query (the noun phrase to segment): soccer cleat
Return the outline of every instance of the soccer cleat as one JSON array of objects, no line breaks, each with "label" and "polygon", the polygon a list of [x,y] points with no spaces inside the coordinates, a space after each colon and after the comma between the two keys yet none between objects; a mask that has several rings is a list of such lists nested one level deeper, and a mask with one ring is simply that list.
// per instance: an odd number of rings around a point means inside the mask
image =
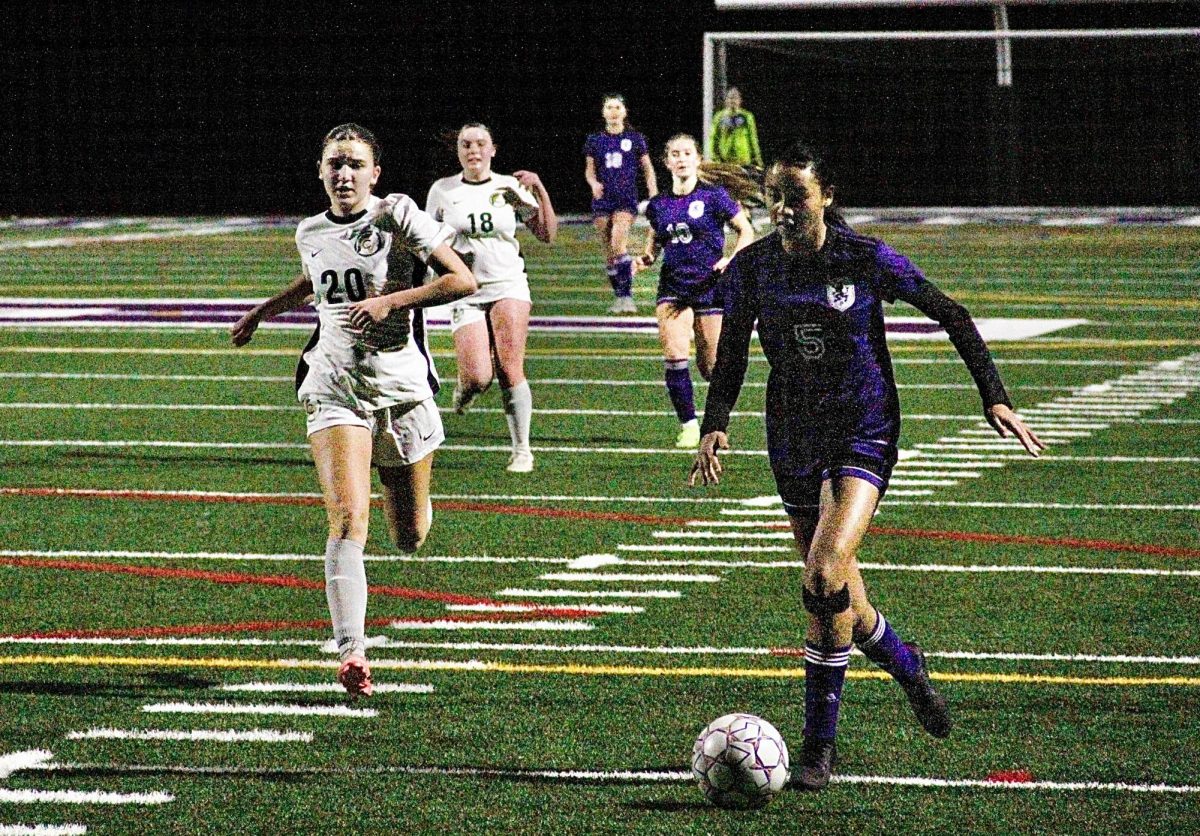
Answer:
[{"label": "soccer cleat", "polygon": [[373,690],[370,668],[364,655],[360,652],[355,652],[343,660],[337,675],[337,679],[351,697],[366,696],[372,696]]},{"label": "soccer cleat", "polygon": [[918,674],[909,681],[900,683],[920,724],[931,735],[938,738],[945,738],[950,735],[952,723],[946,700],[934,688],[930,679],[924,655],[919,645],[912,643],[905,643],[910,652],[918,659],[919,667]]},{"label": "soccer cleat", "polygon": [[809,791],[820,791],[828,785],[837,756],[835,739],[826,739],[804,736],[801,752],[799,768],[794,774],[794,782],[801,789]]},{"label": "soccer cleat", "polygon": [[675,447],[681,449],[686,449],[695,450],[699,447],[700,439],[700,428],[697,420],[694,419],[682,425],[675,442]]},{"label": "soccer cleat", "polygon": [[453,394],[452,405],[453,410],[458,414],[465,414],[478,395],[478,392],[464,393],[460,385],[456,384]]},{"label": "soccer cleat", "polygon": [[637,313],[637,306],[632,296],[617,296],[608,309],[608,313],[615,314]]},{"label": "soccer cleat", "polygon": [[534,458],[531,452],[527,451],[514,451],[506,468],[507,472],[518,473],[528,473],[532,471],[534,466]]}]

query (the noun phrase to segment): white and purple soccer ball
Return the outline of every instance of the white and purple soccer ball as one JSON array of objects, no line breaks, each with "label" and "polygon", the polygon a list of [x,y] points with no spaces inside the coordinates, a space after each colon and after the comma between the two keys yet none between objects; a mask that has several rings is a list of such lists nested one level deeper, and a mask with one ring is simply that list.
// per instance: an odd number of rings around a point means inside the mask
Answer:
[{"label": "white and purple soccer ball", "polygon": [[790,776],[789,758],[785,741],[772,724],[752,714],[736,713],[723,716],[710,723],[698,736],[693,747],[692,772],[703,792],[718,807],[730,809],[761,808],[786,786]]}]

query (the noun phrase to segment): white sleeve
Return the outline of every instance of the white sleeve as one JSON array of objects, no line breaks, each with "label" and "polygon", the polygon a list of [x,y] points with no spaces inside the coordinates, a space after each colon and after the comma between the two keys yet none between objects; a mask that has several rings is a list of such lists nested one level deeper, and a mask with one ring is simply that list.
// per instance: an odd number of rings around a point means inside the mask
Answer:
[{"label": "white sleeve", "polygon": [[426,199],[425,211],[437,220],[442,221],[445,204],[445,192],[440,186],[440,181],[435,181],[433,185],[431,186]]},{"label": "white sleeve", "polygon": [[396,225],[394,235],[402,241],[424,261],[428,261],[431,252],[439,246],[452,240],[455,234],[453,229],[420,209],[412,199],[402,194],[393,194],[384,199],[390,204],[389,212]]}]

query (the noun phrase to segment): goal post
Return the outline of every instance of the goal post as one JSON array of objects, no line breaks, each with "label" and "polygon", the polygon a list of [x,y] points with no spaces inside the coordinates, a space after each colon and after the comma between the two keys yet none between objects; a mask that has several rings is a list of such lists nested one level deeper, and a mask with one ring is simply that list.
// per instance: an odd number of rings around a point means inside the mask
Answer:
[{"label": "goal post", "polygon": [[[930,188],[886,189],[850,197],[859,205],[1200,205],[1200,35],[1200,28],[1009,29],[1003,4],[992,3],[995,30],[822,31],[804,32],[706,32],[703,43],[703,134],[707,145],[723,93],[730,85],[741,88],[746,108],[755,114],[767,153],[787,136],[808,135],[826,145],[832,132],[836,152],[853,147],[855,166],[875,165],[876,175],[928,180]],[[1142,168],[1141,186],[1128,172],[1102,188],[1107,163]],[[878,0],[864,0],[858,5],[882,5]],[[947,196],[935,200],[939,183]],[[791,9],[798,0],[779,0]],[[947,5],[964,5],[964,0],[948,0]]]}]

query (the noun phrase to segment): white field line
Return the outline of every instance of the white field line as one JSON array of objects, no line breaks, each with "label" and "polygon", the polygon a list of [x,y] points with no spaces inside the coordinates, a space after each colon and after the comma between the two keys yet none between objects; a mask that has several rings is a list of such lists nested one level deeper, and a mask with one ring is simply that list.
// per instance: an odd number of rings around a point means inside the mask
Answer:
[{"label": "white field line", "polygon": [[88,832],[87,826],[80,824],[37,824],[29,825],[19,823],[0,825],[0,836],[80,836]]},{"label": "white field line", "polygon": [[0,755],[0,780],[7,778],[14,772],[42,764],[49,761],[53,758],[53,753],[47,750],[35,749]]},{"label": "white field line", "polygon": [[497,596],[532,598],[538,597],[549,598],[583,597],[590,598],[639,598],[672,599],[681,597],[681,592],[677,590],[647,590],[643,591],[623,590],[591,590],[506,588],[495,592]]},{"label": "white field line", "polygon": [[346,718],[372,718],[378,715],[377,710],[352,708],[344,705],[328,706],[312,706],[276,704],[200,703],[169,702],[148,704],[142,707],[142,712],[155,713],[246,715],[318,716]]},{"label": "white field line", "polygon": [[701,531],[674,531],[665,530],[652,532],[652,537],[658,539],[724,539],[747,540],[766,539],[793,540],[793,535],[791,531],[748,533]]},{"label": "white field line", "polygon": [[[908,478],[903,477],[892,479],[889,484],[905,487],[937,487],[952,486],[958,484],[957,480],[951,479],[923,478]],[[965,476],[965,474],[955,474],[961,476]]]},{"label": "white field line", "polygon": [[[1200,570],[1159,569],[1153,568],[1011,565],[907,564],[863,561],[859,564],[860,568],[874,571],[967,574],[1050,574],[1121,575],[1155,577],[1200,577]],[[795,554],[794,546],[772,546],[768,545],[746,546],[673,544],[618,544],[617,551],[625,553],[642,553],[646,552],[688,554],[722,553],[743,554]],[[620,559],[619,566],[722,568],[726,569],[747,568],[786,569],[803,568],[804,560],[735,560],[704,559],[630,560]]]},{"label": "white field line", "polygon": [[200,237],[231,234],[248,231],[258,231],[269,227],[262,225],[229,226],[222,224],[214,224],[157,232],[135,232],[101,236],[70,236],[54,238],[44,238],[16,241],[0,242],[0,251],[27,249],[61,248],[81,246],[90,246],[113,243],[122,243],[165,240],[192,237]]},{"label": "white field line", "polygon": [[[1087,438],[1093,435],[1092,431],[1073,429],[1057,429],[1035,428],[1039,436],[1043,438]],[[959,435],[972,437],[979,436],[995,438],[995,431],[991,429],[979,429],[968,428],[959,430]]]},{"label": "white field line", "polygon": [[193,741],[230,743],[245,742],[292,742],[311,743],[314,735],[309,732],[289,732],[266,729],[259,729],[238,731],[228,730],[188,730],[184,731],[147,729],[127,730],[111,728],[97,728],[82,732],[70,732],[65,737],[70,740],[131,740],[154,741]]},{"label": "white field line", "polygon": [[289,383],[294,381],[294,376],[234,375],[160,374],[136,373],[79,373],[57,372],[0,372],[0,379],[92,380],[125,381],[165,381],[188,382],[244,382]]},{"label": "white field line", "polygon": [[[137,793],[122,793],[98,791],[52,790],[23,789],[19,790],[0,788],[0,804],[9,803],[62,804],[146,805],[166,804],[174,801],[174,796],[165,792]],[[34,769],[46,769],[51,767],[47,765]]]},{"label": "white field line", "polygon": [[206,647],[210,646],[229,647],[263,647],[278,646],[319,648],[325,645],[326,641],[289,639],[260,639],[256,638],[240,639],[187,637],[174,638],[86,637],[37,637],[1,636],[0,644],[31,645],[75,645],[98,646],[187,646]]},{"label": "white field line", "polygon": [[[896,482],[897,477],[902,480],[908,477],[938,477],[979,478],[983,476],[982,472],[975,470],[922,470],[897,467],[892,472],[893,478],[890,484],[906,484],[904,481]],[[907,484],[916,484],[910,480]],[[928,484],[944,484],[944,483],[932,483]]]},{"label": "white field line", "polygon": [[[508,631],[548,631],[555,632],[588,631],[595,629],[595,625],[585,622],[569,621],[466,621],[432,620],[423,622],[411,622],[395,621],[389,627],[398,630],[450,630],[454,631],[473,630]],[[372,660],[372,666],[376,661]]]},{"label": "white field line", "polygon": [[[493,612],[511,612],[516,613],[539,612],[547,608],[543,606],[535,606],[515,604],[491,603],[465,605],[455,604],[446,604],[446,611]],[[644,607],[629,605],[607,605],[565,602],[556,602],[552,607],[556,609],[568,609],[586,612],[617,614],[639,614],[645,611]]]},{"label": "white field line", "polygon": [[[327,774],[346,775],[349,771],[365,775],[432,775],[450,777],[472,777],[515,780],[558,780],[566,782],[623,783],[682,783],[694,780],[690,770],[512,770],[478,767],[381,766],[354,769],[199,766],[183,765],[142,765],[111,763],[62,763],[39,766],[38,771],[103,771],[136,774],[145,772],[218,776],[322,775]],[[835,783],[903,786],[925,789],[976,789],[993,791],[1066,792],[1117,792],[1184,795],[1200,793],[1200,786],[1089,781],[1085,782],[1025,781],[1009,782],[974,779],[953,779],[901,776],[835,775],[830,779]]]},{"label": "white field line", "polygon": [[1005,465],[1001,462],[948,461],[936,459],[931,457],[902,458],[895,468],[936,468],[940,469],[953,468],[961,468],[967,470],[973,470],[979,468],[1001,468]]},{"label": "white field line", "polygon": [[[219,690],[227,692],[277,693],[344,693],[343,687],[337,683],[258,682],[228,684],[219,686]],[[427,684],[392,683],[378,683],[373,686],[376,693],[401,693],[424,694],[432,693],[436,690],[433,685]],[[388,646],[393,646],[389,641]]]},{"label": "white field line", "polygon": [[[682,574],[660,573],[654,574],[620,573],[557,572],[540,575],[540,580],[568,582],[637,583],[717,583],[722,580],[721,576],[709,574]],[[646,550],[653,550],[653,546],[646,546]]]}]

